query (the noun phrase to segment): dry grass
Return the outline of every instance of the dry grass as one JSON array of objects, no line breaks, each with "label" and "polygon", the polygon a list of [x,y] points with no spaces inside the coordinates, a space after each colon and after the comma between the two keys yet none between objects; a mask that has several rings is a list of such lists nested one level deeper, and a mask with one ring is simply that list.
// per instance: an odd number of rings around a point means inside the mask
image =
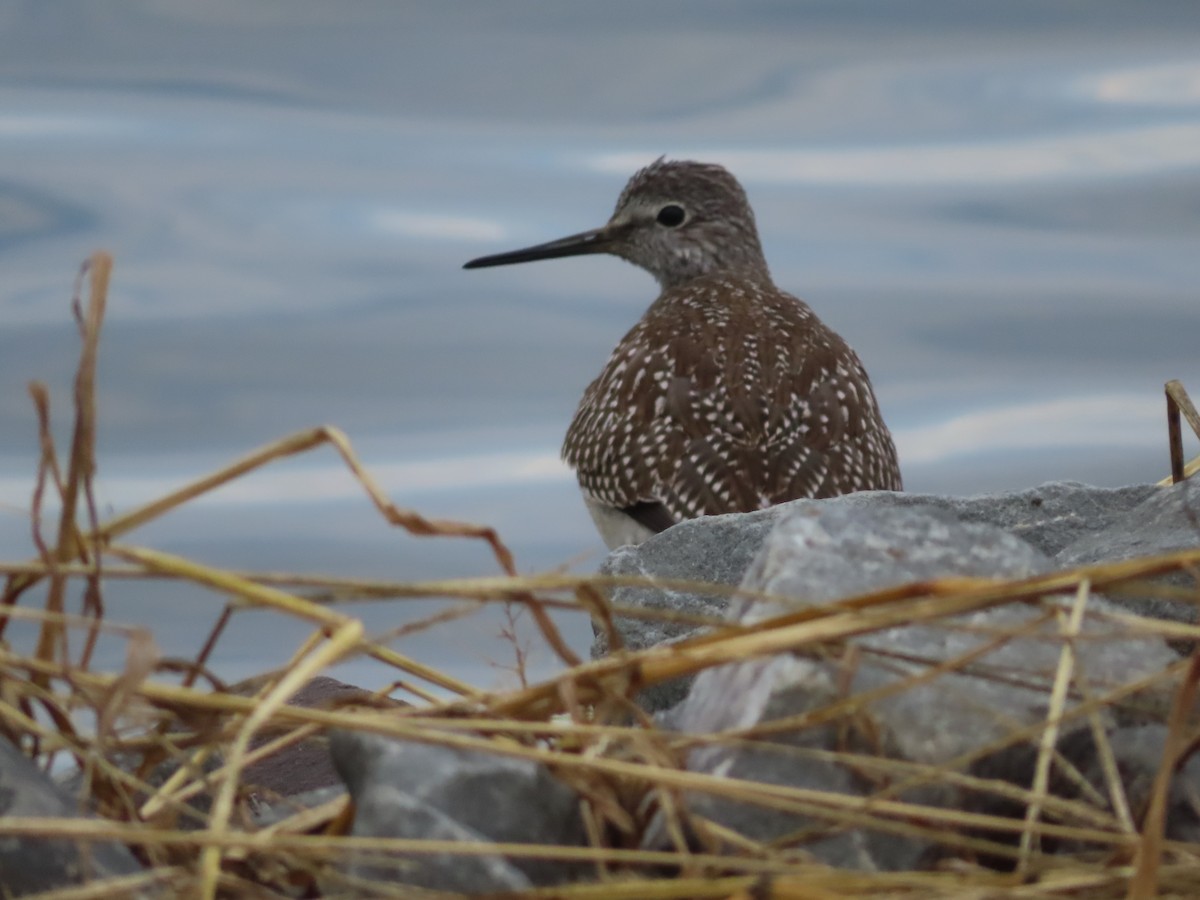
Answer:
[{"label": "dry grass", "polygon": [[[125,841],[150,865],[145,874],[60,892],[55,897],[112,897],[158,882],[178,896],[272,896],[298,889],[354,890],[328,862],[347,851],[534,855],[584,861],[594,868],[596,883],[543,890],[532,896],[571,898],[805,898],[1194,897],[1200,895],[1199,849],[1164,839],[1165,796],[1172,770],[1200,741],[1193,712],[1200,660],[1194,657],[1138,683],[1086,687],[1076,677],[1073,644],[1089,592],[1127,590],[1150,577],[1200,567],[1200,549],[1009,582],[949,580],[903,586],[741,627],[700,619],[711,630],[679,644],[580,663],[557,631],[549,610],[581,609],[620,646],[612,619],[655,613],[613,608],[603,597],[618,580],[557,574],[519,577],[505,543],[488,527],[430,519],[391,503],[360,464],[345,434],[327,426],[285,438],[150,504],[102,522],[93,497],[96,363],[111,259],[99,253],[86,265],[87,301],[75,300],[83,346],[75,385],[73,438],[64,467],[50,433],[48,391],[35,383],[30,390],[40,424],[41,452],[30,511],[37,557],[4,565],[0,639],[11,620],[33,621],[40,633],[30,654],[0,643],[0,731],[48,767],[65,754],[81,768],[97,819],[0,819],[0,835],[35,834]],[[1036,774],[1028,789],[970,777],[966,757],[936,769],[892,759],[812,750],[795,753],[835,759],[875,776],[881,788],[868,798],[690,773],[678,765],[684,749],[702,741],[745,741],[749,735],[694,736],[658,733],[630,701],[635,690],[725,663],[775,653],[838,654],[855,635],[1009,603],[1043,604],[1059,598],[1061,665],[1038,686],[1049,699],[1046,722],[1014,730],[1004,741],[1038,747]],[[266,754],[336,727],[543,761],[579,791],[593,846],[585,848],[473,845],[347,837],[345,800],[301,812],[265,829],[252,825],[241,772]],[[470,579],[393,583],[217,569],[129,542],[138,528],[231,481],[278,460],[324,447],[338,453],[386,524],[415,536],[480,540],[491,547],[500,575]],[[517,641],[512,610],[522,609],[567,669],[548,682],[527,684],[518,651],[519,690],[487,693],[409,658],[364,633],[361,621],[338,610],[348,600],[397,600],[433,597],[507,606],[506,631]],[[1104,708],[1161,698],[1157,713],[1172,735],[1148,810],[1129,809],[1102,738],[1100,755],[1109,762],[1109,803],[1065,800],[1048,793],[1047,777],[1068,696],[1089,690],[1068,715],[1095,718]],[[692,790],[810,816],[831,831],[864,827],[931,839],[949,850],[949,860],[932,872],[872,874],[830,870],[805,857],[803,839],[757,844],[689,816],[681,797]],[[104,595],[127,579],[186,581],[210,590],[218,624],[187,663],[162,658],[149,630],[106,621]],[[224,686],[208,664],[234,609],[252,607],[306,623],[310,631],[287,665],[235,690]],[[287,705],[298,688],[331,665],[356,657],[373,657],[395,674],[385,693],[400,693],[410,706],[365,702],[323,709]],[[920,806],[898,799],[900,788],[931,781],[951,783],[1019,801],[1027,813],[1018,819]],[[708,852],[638,850],[649,797],[677,839],[686,825],[709,840]],[[1156,634],[1171,640],[1200,640],[1196,626],[1119,616],[1110,621],[1113,636]],[[851,696],[782,728],[861,719],[870,696]],[[96,671],[91,660],[101,633],[125,640],[127,662],[121,671]],[[1041,837],[1086,841],[1097,850],[1074,857],[1039,855]],[[972,662],[960,658],[888,687],[895,692]],[[466,613],[455,605],[447,613],[405,626],[410,631],[451,624]],[[982,854],[1012,859],[1014,874],[998,873],[971,862]],[[62,509],[54,528],[46,529],[48,496]],[[678,871],[672,880],[651,877],[663,865]],[[83,596],[80,613],[66,611],[72,596]],[[162,781],[151,774],[169,764],[175,773]],[[1176,591],[1176,596],[1196,601],[1196,590]]]}]

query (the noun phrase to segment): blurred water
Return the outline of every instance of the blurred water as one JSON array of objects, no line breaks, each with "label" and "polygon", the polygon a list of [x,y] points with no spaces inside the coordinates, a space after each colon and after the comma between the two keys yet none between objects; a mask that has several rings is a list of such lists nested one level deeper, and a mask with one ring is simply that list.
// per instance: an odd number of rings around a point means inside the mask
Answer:
[{"label": "blurred water", "polygon": [[[1158,479],[1167,469],[1161,383],[1180,377],[1199,394],[1200,5],[1184,2],[818,3],[395,4],[391,2],[12,0],[0,7],[0,559],[30,555],[27,514],[37,438],[25,384],[35,377],[51,384],[63,447],[77,341],[68,302],[77,264],[97,247],[113,251],[117,264],[101,359],[100,502],[123,511],[282,435],[326,421],[344,428],[395,501],[432,515],[495,524],[527,570],[596,566],[602,551],[556,449],[581,391],[657,290],[649,276],[612,259],[581,259],[466,273],[462,261],[601,224],[631,171],[660,154],[725,162],[748,187],[777,282],[808,300],[863,356],[896,436],[909,490],[968,493],[1068,478],[1109,485]],[[396,579],[491,573],[496,567],[481,545],[411,538],[387,529],[329,450],[276,465],[137,533],[136,540],[213,564]],[[108,596],[114,619],[150,624],[169,652],[190,653],[219,604],[203,593],[113,584]],[[401,648],[485,685],[501,677],[485,661],[509,661],[492,617],[402,644]],[[218,669],[232,678],[285,658],[300,638],[248,615],[221,646]],[[365,610],[371,630],[391,629],[413,613],[398,602]],[[564,626],[582,653],[589,629],[578,619]]]}]

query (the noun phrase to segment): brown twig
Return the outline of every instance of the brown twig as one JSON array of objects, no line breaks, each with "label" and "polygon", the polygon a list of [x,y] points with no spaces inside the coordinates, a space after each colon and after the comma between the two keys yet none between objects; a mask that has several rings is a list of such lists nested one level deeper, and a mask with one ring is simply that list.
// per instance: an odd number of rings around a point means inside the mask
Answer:
[{"label": "brown twig", "polygon": [[1171,473],[1171,483],[1178,483],[1186,477],[1182,440],[1182,432],[1180,419],[1181,413],[1187,420],[1196,436],[1200,439],[1200,416],[1180,381],[1172,380],[1165,383],[1165,389]]},{"label": "brown twig", "polygon": [[1200,645],[1193,652],[1186,672],[1177,690],[1168,723],[1168,732],[1164,745],[1161,764],[1152,788],[1150,802],[1144,818],[1135,861],[1135,874],[1129,885],[1128,900],[1152,900],[1156,897],[1165,835],[1169,790],[1185,739],[1187,721],[1195,704],[1200,678]]},{"label": "brown twig", "polygon": [[[66,482],[63,490],[57,542],[48,559],[54,562],[67,562],[86,552],[79,542],[75,516],[80,492],[86,492],[95,472],[95,381],[100,333],[106,304],[108,283],[112,267],[112,257],[99,251],[85,265],[85,271],[90,272],[90,291],[86,312],[78,312],[83,345],[75,383],[76,415]],[[43,625],[37,644],[36,654],[47,659],[52,658],[65,633],[56,620],[47,620]],[[52,612],[63,613],[66,578],[52,570],[46,608]]]}]

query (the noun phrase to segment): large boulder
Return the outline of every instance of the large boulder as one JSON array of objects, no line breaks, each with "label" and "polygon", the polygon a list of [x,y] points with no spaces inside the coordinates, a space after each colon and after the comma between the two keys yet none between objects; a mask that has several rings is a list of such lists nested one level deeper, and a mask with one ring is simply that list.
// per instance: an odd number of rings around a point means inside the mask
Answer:
[{"label": "large boulder", "polygon": [[[1057,482],[1021,491],[964,497],[884,492],[866,492],[823,500],[800,500],[752,513],[687,520],[639,545],[619,548],[606,559],[601,573],[664,582],[692,581],[714,586],[713,590],[693,591],[650,584],[617,588],[610,599],[616,604],[669,613],[724,619],[729,612],[730,594],[742,581],[772,528],[802,509],[848,509],[869,516],[886,509],[927,510],[944,513],[961,522],[996,526],[1041,553],[1041,567],[1069,565],[1069,560],[1049,560],[1069,547],[1081,547],[1091,535],[1120,533],[1121,523],[1136,510],[1164,493],[1154,485],[1141,485],[1114,489],[1098,488],[1071,482]],[[686,636],[697,630],[695,625],[645,619],[619,618],[615,624],[625,646],[637,650]],[[647,689],[640,697],[641,705],[652,711],[666,710],[682,701],[690,680],[683,679]],[[607,635],[598,633],[592,649],[594,658],[609,651]]]},{"label": "large boulder", "polygon": [[[881,789],[880,779],[853,762],[840,762],[833,752],[881,756],[908,764],[1005,772],[1007,779],[1028,788],[1064,642],[1062,635],[1072,597],[995,605],[948,618],[872,630],[835,645],[815,645],[706,670],[696,678],[682,704],[660,718],[672,727],[694,734],[766,732],[765,740],[701,743],[688,754],[688,767],[706,774],[869,797]],[[894,495],[864,494],[827,501],[800,502],[775,511],[777,521],[742,579],[743,594],[725,609],[730,620],[743,624],[889,587],[949,577],[1020,579],[1055,569],[1054,560],[1010,531],[990,524],[978,499],[967,522],[946,503],[899,501]],[[1179,659],[1160,638],[1122,630],[1114,618],[1123,611],[1100,597],[1090,596],[1074,648],[1073,679],[1064,700],[1058,740],[1078,750],[1072,763],[1087,773],[1100,773],[1083,704],[1118,686],[1161,673]],[[755,840],[772,840],[800,832],[816,836],[804,848],[826,864],[861,869],[910,868],[937,857],[936,843],[898,835],[886,828],[830,828],[830,820],[810,812],[762,808],[694,791],[687,796],[690,811]],[[1081,499],[1091,492],[1075,486],[1053,492],[1050,504],[1028,491],[1020,502],[1007,495],[991,516],[1036,537],[1047,550],[1087,538],[1090,529],[1069,514],[1068,495]],[[1145,779],[1147,753],[1136,754],[1127,747],[1147,713],[1104,713],[1097,721],[1141,768],[1128,777]],[[905,789],[886,780],[895,799],[979,809],[979,795],[950,787]],[[1160,503],[1161,492],[1108,492],[1106,510],[1149,494],[1143,503]],[[1167,827],[1186,834],[1195,826],[1182,805]],[[1162,708],[1164,691],[1160,685],[1148,706]],[[661,830],[651,829],[649,843],[661,842]],[[1024,505],[1031,513],[1023,517],[1013,514]]]},{"label": "large boulder", "polygon": [[[330,739],[334,765],[349,789],[355,808],[353,836],[584,846],[586,842],[578,795],[539,764],[524,759],[437,745],[390,739],[366,733],[338,731]],[[359,854],[345,861],[347,872],[357,878],[465,893],[528,890],[537,885],[556,884],[580,874],[580,867],[556,861],[519,856],[436,853],[399,855],[386,862]]]},{"label": "large boulder", "polygon": [[[1200,547],[1200,484],[1191,479],[1168,488],[1156,489],[1152,495],[1127,514],[1109,522],[1105,527],[1087,530],[1063,548],[1055,557],[1056,565],[1064,568],[1165,554]],[[1113,595],[1113,600],[1144,616],[1196,623],[1200,596],[1194,579],[1182,571],[1154,579],[1155,583],[1181,588],[1191,594],[1191,600],[1165,598],[1148,593],[1122,591]]]}]

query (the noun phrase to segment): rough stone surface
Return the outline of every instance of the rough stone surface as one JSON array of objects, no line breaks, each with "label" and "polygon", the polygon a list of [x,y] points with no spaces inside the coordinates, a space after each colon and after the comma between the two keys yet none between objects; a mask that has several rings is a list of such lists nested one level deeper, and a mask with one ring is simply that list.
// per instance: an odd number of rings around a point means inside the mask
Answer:
[{"label": "rough stone surface", "polygon": [[[1168,730],[1163,724],[1153,724],[1120,729],[1108,737],[1130,806],[1136,817],[1148,807],[1154,782],[1160,772]],[[1197,801],[1200,796],[1200,757],[1193,753],[1173,777],[1168,796],[1165,836],[1170,840],[1200,842],[1200,806]],[[1077,764],[1086,778],[1100,790],[1105,782],[1098,756],[1093,752],[1081,754]]]},{"label": "rough stone surface", "polygon": [[[686,521],[654,536],[642,544],[620,547],[611,553],[601,568],[601,574],[696,582],[733,587],[741,583],[749,566],[776,523],[786,516],[790,503],[752,513],[718,516]],[[713,594],[694,594],[684,591],[641,586],[617,588],[612,601],[621,604],[718,617],[724,614],[729,598]],[[628,646],[638,650],[693,631],[690,626],[662,622],[622,620],[622,635]],[[592,655],[601,656],[607,645],[599,644]]]},{"label": "rough stone surface", "polygon": [[[1193,478],[1176,485],[1159,489],[1127,515],[1103,529],[1083,535],[1062,550],[1054,560],[1060,568],[1163,554],[1200,547],[1200,482]],[[1142,615],[1185,622],[1196,622],[1197,604],[1147,596],[1114,594],[1112,600]],[[1189,577],[1179,572],[1158,579],[1161,583],[1195,589]]]},{"label": "rough stone surface", "polygon": [[[601,574],[668,580],[692,581],[733,587],[739,584],[764,539],[783,514],[783,505],[748,514],[717,516],[683,522],[636,546],[621,547],[611,553],[601,569]],[[611,599],[617,604],[721,619],[729,601],[727,595],[694,593],[670,588],[622,587],[613,592]],[[690,625],[625,618],[615,622],[626,648],[637,650],[682,637],[696,630]],[[638,700],[648,710],[662,710],[677,705],[684,697],[691,679],[679,679],[644,690]],[[596,659],[608,652],[607,635],[598,633],[591,651]]]},{"label": "rough stone surface", "polygon": [[[858,715],[834,719],[837,725],[772,733],[773,742],[836,750],[857,733],[863,749],[913,762],[940,765],[1007,737],[1015,728],[1043,721],[1061,649],[1058,618],[1035,605],[1006,604],[935,623],[896,627],[849,640],[857,650],[853,660],[826,654],[783,654],[707,670],[696,679],[684,704],[671,718],[682,731],[701,733],[740,729],[817,712],[848,696],[886,691],[886,695],[863,704]],[[1047,557],[1020,539],[994,526],[961,521],[949,512],[924,505],[876,504],[868,496],[855,503],[830,502],[795,505],[766,540],[742,586],[788,599],[734,603],[730,616],[744,622],[904,583],[954,576],[1014,578],[1044,572],[1052,566]],[[1077,649],[1077,670],[1094,692],[1160,671],[1177,659],[1160,639],[1124,636],[1118,641],[1104,639],[1114,631],[1101,614],[1116,609],[1099,598],[1091,598]],[[688,767],[711,774],[748,773],[747,777],[807,788],[815,778],[834,791],[871,793],[854,772],[832,775],[837,764],[764,768],[761,757],[748,758],[746,747],[711,745],[692,751]],[[877,870],[907,865],[932,848],[913,842],[905,852],[882,853],[898,847],[894,838],[856,832],[805,847],[831,865]],[[760,816],[753,837],[765,839],[824,824],[816,820],[779,822]],[[747,816],[705,799],[692,798],[710,817],[732,829],[746,828]],[[897,690],[898,682],[972,653],[970,665]],[[1064,739],[1081,726],[1083,719],[1062,723]],[[763,827],[779,827],[779,832],[763,835]],[[1068,697],[1067,711],[1080,701]]]},{"label": "rough stone surface", "polygon": [[965,522],[946,511],[918,504],[903,505],[870,503],[860,502],[797,505],[776,527],[748,570],[743,586],[749,590],[765,592],[788,599],[781,602],[737,602],[729,610],[730,618],[751,621],[796,609],[916,581],[925,581],[950,576],[978,578],[1021,578],[1050,570],[1050,560],[1023,540],[999,528],[975,522]]},{"label": "rough stone surface", "polygon": [[[797,510],[775,529],[746,577],[745,588],[789,598],[785,605],[761,600],[730,611],[745,623],[797,608],[917,581],[950,576],[1021,577],[1049,569],[1049,561],[1025,542],[995,527],[959,522],[944,512],[925,509],[854,509],[847,505],[830,504]],[[871,714],[892,730],[901,755],[919,762],[939,763],[1007,733],[1014,723],[1043,720],[1048,686],[1062,655],[1059,642],[1014,636],[973,661],[974,672],[1007,674],[1004,680],[954,672],[871,705]],[[1024,629],[1043,613],[1034,606],[1008,604],[972,612],[937,624],[901,626],[852,640],[867,651],[852,675],[851,692],[873,690],[947,660],[978,653],[996,634]],[[829,684],[846,677],[838,662],[777,657],[703,671],[678,716],[683,731],[722,731],[756,724],[771,701],[798,684],[802,695],[823,671]],[[1093,639],[1078,642],[1078,666],[1097,684],[1117,684],[1162,670],[1177,659],[1159,638],[1122,636],[1120,641],[1103,641],[1113,627],[1090,615],[1081,631]],[[1037,635],[1054,636],[1058,624],[1049,621],[1038,628]],[[1113,611],[1103,600],[1091,599],[1093,612]]]},{"label": "rough stone surface", "polygon": [[[1139,485],[1114,489],[1098,488],[1072,482],[1053,482],[1022,491],[961,497],[883,492],[866,492],[823,500],[800,500],[749,514],[721,516],[686,521],[637,546],[619,548],[608,557],[601,573],[664,580],[687,580],[732,586],[740,583],[773,526],[805,508],[890,509],[928,509],[944,512],[963,522],[990,525],[1003,529],[1049,557],[1095,533],[1118,528],[1126,515],[1160,491],[1155,485]],[[697,593],[651,587],[621,587],[611,595],[616,604],[720,618],[727,614],[729,598],[716,593]],[[692,626],[620,618],[616,623],[626,647],[640,649],[683,637],[695,630]],[[678,704],[686,694],[690,681],[683,679],[647,689],[638,699],[646,709],[661,711]],[[609,651],[606,636],[600,633],[591,653],[596,658]]]},{"label": "rough stone surface", "polygon": [[[1135,822],[1140,822],[1149,804],[1153,786],[1161,767],[1168,729],[1159,723],[1113,729],[1105,736],[1115,760],[1125,798]],[[1084,800],[1089,805],[1095,805],[1095,797],[1103,798],[1102,809],[1113,812],[1111,795],[1091,729],[1079,729],[1056,743],[1056,753],[1070,763],[1093,790],[1086,794],[1074,775],[1057,763],[1051,769],[1048,788],[1052,794],[1068,799]],[[1200,797],[1200,759],[1193,754],[1173,776],[1169,789],[1165,821],[1165,836],[1171,841],[1200,842],[1200,811],[1195,798]],[[971,764],[970,774],[986,780],[1000,780],[1028,789],[1032,779],[1038,750],[1033,746],[1022,743]],[[970,812],[1017,818],[1024,817],[1025,807],[1012,799],[966,791],[958,805]],[[1104,851],[1104,846],[1044,837],[1041,848],[1045,853]]]},{"label": "rough stone surface", "polygon": [[[576,793],[549,774],[547,768],[525,760],[422,743],[398,741],[368,734],[339,731],[330,738],[334,764],[353,796],[356,811],[352,834],[359,836],[423,838],[583,846],[586,841]],[[363,859],[351,859],[348,868],[354,876],[450,891],[471,892],[525,890],[532,886],[557,884],[574,878],[582,869],[559,862],[517,857],[417,854],[397,858],[397,864],[388,866]]]},{"label": "rough stone surface", "polygon": [[906,507],[914,506],[944,510],[961,521],[992,525],[1009,532],[1048,556],[1053,556],[1069,545],[1089,534],[1116,526],[1134,509],[1160,490],[1155,484],[1143,484],[1111,489],[1095,487],[1076,482],[1050,482],[1029,489],[964,497],[916,494],[893,495],[895,505]]},{"label": "rough stone surface", "polygon": [[[131,874],[142,871],[142,866],[124,845],[112,842],[96,842],[21,836],[17,837],[0,837],[0,896],[15,896],[64,888],[93,879]],[[0,817],[80,817],[79,806],[6,738],[0,737]]]},{"label": "rough stone surface", "polygon": [[[721,796],[693,791],[686,795],[688,810],[752,840],[767,842],[815,828],[826,833],[802,844],[803,850],[825,864],[838,868],[866,871],[908,870],[918,868],[922,859],[933,851],[929,842],[887,831],[829,828],[827,822],[799,812],[738,802]],[[766,742],[742,746],[722,758],[712,774],[792,788],[867,797],[873,790],[868,780],[848,767],[825,759],[802,754],[805,749],[827,750],[843,748],[870,754],[872,748],[836,724],[807,729],[786,743]],[[931,805],[946,802],[943,791],[925,788],[906,791],[894,799]],[[649,830],[646,845],[667,847],[658,821]]]},{"label": "rough stone surface", "polygon": [[[687,764],[692,771],[805,790],[829,791],[866,799],[880,786],[865,773],[826,757],[804,754],[809,750],[895,755],[888,733],[858,727],[859,721],[836,719],[822,724],[772,735],[768,740],[704,746],[689,753]],[[750,839],[767,842],[806,832],[813,836],[798,846],[819,862],[836,868],[863,871],[891,871],[921,868],[925,859],[936,856],[937,843],[883,829],[832,827],[830,820],[805,812],[737,802],[717,795],[696,791],[684,795],[688,811]],[[844,695],[831,668],[785,654],[769,659],[721,669],[749,692],[735,700],[730,712],[736,714],[745,705],[752,714],[738,717],[737,727],[813,712],[833,704]],[[945,789],[928,787],[904,792],[894,799],[934,806],[953,806],[955,797]],[[703,680],[697,680],[687,701],[671,713],[672,719],[689,719],[696,711],[688,707],[697,697],[701,707],[708,706]],[[665,849],[669,845],[660,818],[647,831],[643,846]],[[803,685],[803,689],[770,693],[779,681]],[[701,714],[712,716],[711,708]]]}]

